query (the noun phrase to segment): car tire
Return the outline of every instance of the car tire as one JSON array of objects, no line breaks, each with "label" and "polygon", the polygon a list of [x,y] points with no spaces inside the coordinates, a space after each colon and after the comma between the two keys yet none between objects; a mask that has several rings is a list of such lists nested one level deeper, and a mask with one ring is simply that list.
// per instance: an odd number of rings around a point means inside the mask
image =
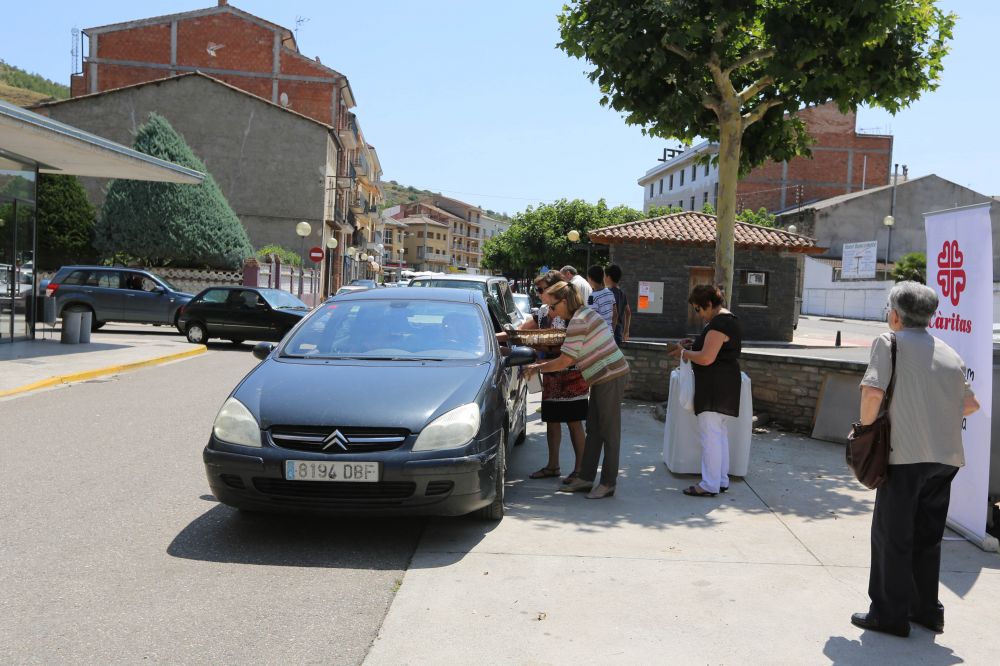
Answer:
[{"label": "car tire", "polygon": [[242,343],[246,340],[243,338],[230,338],[229,340],[232,344],[237,345],[243,344]]},{"label": "car tire", "polygon": [[107,322],[101,321],[92,320],[91,330],[96,331],[104,327]]},{"label": "car tire", "polygon": [[185,333],[187,340],[193,344],[205,344],[208,339],[208,334],[207,330],[203,324],[199,322],[192,322],[187,325]]},{"label": "car tire", "polygon": [[506,443],[507,433],[501,430],[501,439],[495,459],[496,468],[494,481],[495,487],[495,497],[491,504],[478,510],[474,515],[481,520],[498,521],[502,519],[504,515],[505,480],[506,462]]}]

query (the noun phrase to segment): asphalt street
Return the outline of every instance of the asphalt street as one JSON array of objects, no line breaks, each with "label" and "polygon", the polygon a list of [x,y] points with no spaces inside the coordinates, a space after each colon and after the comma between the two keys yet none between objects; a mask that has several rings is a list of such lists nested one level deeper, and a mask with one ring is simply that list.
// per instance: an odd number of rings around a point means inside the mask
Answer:
[{"label": "asphalt street", "polygon": [[236,383],[256,362],[247,346],[214,345],[205,355],[163,366],[62,387],[0,401],[2,509],[0,525],[0,663],[36,664],[159,663],[302,663],[357,664],[364,660],[425,526],[421,520],[360,520],[242,515],[219,504],[210,496],[200,456],[217,410]]}]

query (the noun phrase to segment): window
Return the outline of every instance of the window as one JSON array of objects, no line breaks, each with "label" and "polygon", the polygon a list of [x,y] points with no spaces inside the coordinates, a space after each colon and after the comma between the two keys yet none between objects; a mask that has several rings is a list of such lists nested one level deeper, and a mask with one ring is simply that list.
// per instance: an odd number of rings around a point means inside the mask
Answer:
[{"label": "window", "polygon": [[74,271],[62,280],[62,284],[71,285],[78,285],[85,284],[90,273],[89,271]]},{"label": "window", "polygon": [[84,284],[88,286],[116,289],[121,288],[121,279],[119,271],[94,271],[89,275]]},{"label": "window", "polygon": [[713,200],[713,206],[719,207],[718,206],[718,198],[719,184],[717,181],[714,185]]},{"label": "window", "polygon": [[208,291],[198,299],[199,302],[204,303],[223,303],[227,300],[228,290],[220,289],[213,289]]},{"label": "window", "polygon": [[679,173],[679,186],[683,186],[684,184],[684,170],[682,169]]},{"label": "window", "polygon": [[651,199],[653,197],[654,193],[654,185],[652,182],[649,187],[649,193],[648,197]]},{"label": "window", "polygon": [[692,165],[691,170],[691,181],[694,182],[696,178],[697,172],[697,165]]},{"label": "window", "polygon": [[708,197],[709,195],[707,190],[703,194],[703,206],[707,204],[708,202]]},{"label": "window", "polygon": [[659,185],[658,192],[660,194],[664,193],[663,192],[664,179],[662,177],[659,181]]},{"label": "window", "polygon": [[679,200],[676,208],[683,209],[683,200]]},{"label": "window", "polygon": [[418,231],[417,234],[417,238],[423,238],[423,233],[422,231]]},{"label": "window", "polygon": [[670,174],[669,179],[669,188],[667,189],[671,190],[673,189],[674,181],[673,174]]},{"label": "window", "polygon": [[706,163],[704,166],[704,176],[708,177],[710,168],[710,164]]},{"label": "window", "polygon": [[739,270],[736,282],[737,305],[749,305],[767,306],[768,302],[767,298],[768,294],[769,272]]},{"label": "window", "polygon": [[690,210],[694,211],[695,209],[695,197],[691,195],[690,200]]}]

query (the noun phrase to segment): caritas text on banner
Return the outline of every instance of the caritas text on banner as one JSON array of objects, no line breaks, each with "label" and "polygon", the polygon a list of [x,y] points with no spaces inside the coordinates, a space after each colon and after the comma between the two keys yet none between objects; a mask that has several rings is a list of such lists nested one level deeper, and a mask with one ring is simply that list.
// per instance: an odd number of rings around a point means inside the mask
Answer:
[{"label": "caritas text on banner", "polygon": [[993,299],[993,267],[990,207],[989,203],[924,214],[927,244],[927,285],[935,289],[939,298],[938,312],[930,322],[929,331],[957,351],[966,364],[968,380],[982,408],[963,421],[963,440],[966,463],[953,482],[948,525],[984,549],[996,549],[996,540],[986,532],[990,462],[993,353],[992,347]]}]

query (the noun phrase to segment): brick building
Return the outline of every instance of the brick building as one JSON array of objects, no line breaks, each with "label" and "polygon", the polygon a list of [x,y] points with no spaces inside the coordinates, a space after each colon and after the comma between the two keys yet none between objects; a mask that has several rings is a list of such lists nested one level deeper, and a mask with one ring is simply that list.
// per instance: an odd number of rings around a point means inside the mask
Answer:
[{"label": "brick building", "polygon": [[[716,228],[716,217],[698,212],[685,212],[588,231],[592,243],[610,246],[610,261],[623,267],[625,274],[621,284],[632,308],[631,338],[678,338],[701,331],[703,323],[686,300],[694,285],[713,283]],[[728,300],[730,308],[740,319],[745,340],[791,341],[795,322],[795,301],[798,285],[798,256],[822,252],[811,238],[775,229],[737,222],[735,230],[736,247],[733,294]]]},{"label": "brick building", "polygon": [[[399,205],[392,217],[412,227],[411,219],[421,220],[414,228],[405,232],[404,259],[421,270],[446,270],[452,272],[463,272],[478,273],[482,256],[481,249],[483,238],[483,213],[481,208],[449,197],[435,196]],[[425,219],[438,223],[439,227],[431,231],[433,240],[442,240],[446,241],[443,263],[437,253],[437,247],[427,249],[427,256],[423,252],[423,242],[412,246],[409,241],[420,233],[419,229]],[[436,237],[443,234],[443,238]]]},{"label": "brick building", "polygon": [[[833,103],[804,109],[798,113],[814,140],[811,158],[797,158],[784,162],[768,162],[754,169],[740,180],[737,189],[737,210],[765,208],[774,213],[810,202],[890,183],[890,167],[892,155],[892,136],[857,132],[855,112],[842,114]],[[718,187],[718,165],[702,163],[704,159],[717,154],[719,144],[706,141],[683,151],[666,151],[662,163],[648,171],[638,182],[644,189],[644,210],[659,206],[677,206],[686,210],[700,210],[706,202],[717,207]]]},{"label": "brick building", "polygon": [[[335,286],[343,279],[357,276],[358,269],[343,251],[352,246],[368,251],[379,245],[380,221],[376,208],[383,198],[379,183],[382,169],[376,152],[363,135],[357,117],[350,110],[356,103],[347,76],[299,52],[293,31],[229,5],[227,0],[219,0],[217,5],[205,9],[141,19],[84,29],[89,45],[79,73],[71,77],[71,97],[77,98],[194,72],[201,73],[329,127],[337,148],[335,169],[325,177],[324,188],[335,193],[326,209],[317,244],[324,244],[331,235],[338,239],[338,249],[328,252],[327,263],[334,267]],[[200,113],[196,100],[187,100],[192,114]],[[275,149],[280,149],[280,139],[276,136]]]}]

